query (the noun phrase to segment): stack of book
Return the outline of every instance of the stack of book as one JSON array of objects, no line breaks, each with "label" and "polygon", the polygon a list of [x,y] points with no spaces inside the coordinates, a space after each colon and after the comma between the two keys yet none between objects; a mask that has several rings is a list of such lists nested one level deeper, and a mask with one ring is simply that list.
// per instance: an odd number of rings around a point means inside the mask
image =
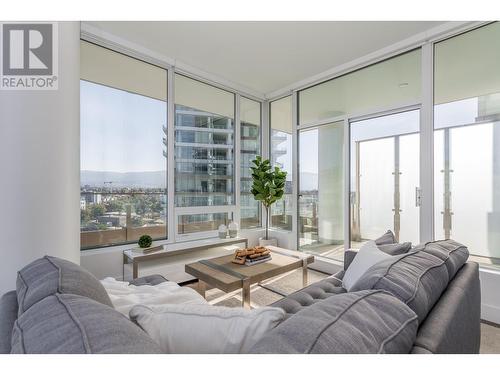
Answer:
[{"label": "stack of book", "polygon": [[259,256],[255,258],[247,258],[245,262],[245,265],[250,266],[250,265],[254,265],[260,263],[266,262],[270,260],[271,260],[271,255],[270,254]]}]

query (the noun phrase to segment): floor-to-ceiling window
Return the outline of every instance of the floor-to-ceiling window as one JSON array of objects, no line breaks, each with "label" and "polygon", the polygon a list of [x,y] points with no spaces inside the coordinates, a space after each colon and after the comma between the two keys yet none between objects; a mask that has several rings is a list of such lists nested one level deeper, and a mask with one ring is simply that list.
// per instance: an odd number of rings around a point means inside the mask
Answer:
[{"label": "floor-to-ceiling window", "polygon": [[270,103],[270,158],[272,166],[278,166],[287,172],[284,198],[272,205],[270,212],[270,227],[291,231],[292,229],[292,138],[292,101],[291,96],[288,96]]},{"label": "floor-to-ceiling window", "polygon": [[[419,115],[418,106],[421,100],[421,52],[417,49],[300,91],[298,98],[299,160],[299,243],[300,249],[339,260],[343,257],[345,214],[344,208],[345,194],[349,194],[350,246],[355,247],[366,240],[378,237],[390,228],[401,240],[418,242],[418,209],[415,198],[419,184]],[[345,159],[343,152],[349,146],[350,190],[345,193],[344,184],[345,179],[340,167]],[[343,135],[348,122],[350,141],[346,146]],[[322,184],[321,179],[323,175],[331,178],[328,184]],[[317,169],[318,183],[313,177]],[[318,203],[310,196],[317,195]],[[404,108],[417,108],[411,112]],[[342,225],[339,224],[338,218],[342,218]]]},{"label": "floor-to-ceiling window", "polygon": [[434,180],[435,188],[434,199],[435,239],[450,238],[467,245],[471,253],[476,256],[480,262],[500,264],[500,43],[500,23],[494,23],[437,43],[434,52]]},{"label": "floor-to-ceiling window", "polygon": [[299,131],[299,186],[298,223],[299,245],[300,250],[312,252],[327,257],[343,261],[344,226],[344,122],[341,121]]},{"label": "floor-to-ceiling window", "polygon": [[241,96],[240,101],[240,221],[242,229],[261,227],[261,206],[259,202],[255,200],[251,192],[252,180],[250,167],[252,166],[252,162],[256,156],[261,154],[261,103]]},{"label": "floor-to-ceiling window", "polygon": [[165,136],[167,123],[167,73],[164,69],[87,42],[81,41],[81,81],[80,86],[81,108],[81,191],[80,198],[81,220],[81,245],[82,249],[125,243],[135,241],[143,234],[151,235],[155,239],[167,238],[166,147],[162,140]]},{"label": "floor-to-ceiling window", "polygon": [[205,236],[214,231],[222,224],[226,224],[233,219],[234,204],[234,150],[235,146],[234,127],[235,98],[234,94],[176,73],[175,78],[175,200],[177,228],[176,235],[180,238],[196,235]]}]

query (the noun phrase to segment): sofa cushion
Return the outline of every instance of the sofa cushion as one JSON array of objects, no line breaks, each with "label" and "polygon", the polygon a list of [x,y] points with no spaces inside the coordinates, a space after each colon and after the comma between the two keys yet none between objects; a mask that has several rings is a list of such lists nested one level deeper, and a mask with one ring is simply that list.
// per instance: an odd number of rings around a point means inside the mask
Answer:
[{"label": "sofa cushion", "polygon": [[403,255],[391,257],[372,266],[356,283],[350,290],[355,291],[374,289],[387,291],[408,305],[418,316],[419,322],[423,322],[427,315],[448,285],[450,279],[454,277],[456,271],[466,262],[468,255],[468,249],[455,241],[448,240],[429,243],[417,250]]},{"label": "sofa cushion", "polygon": [[363,244],[358,253],[345,272],[342,283],[344,288],[348,291],[350,291],[357,281],[364,275],[366,271],[374,265],[386,259],[391,258],[391,256],[379,249],[374,241],[368,241]]},{"label": "sofa cushion", "polygon": [[36,303],[17,319],[12,336],[12,353],[20,354],[27,353],[57,354],[70,353],[76,354],[99,353],[161,353],[159,347],[137,326],[128,319],[110,307],[85,297],[69,294],[54,294]]},{"label": "sofa cushion", "polygon": [[394,297],[383,291],[368,290],[354,293],[345,293],[331,297],[297,313],[266,334],[249,352],[254,353],[315,353],[319,354],[336,353],[342,354],[355,353],[409,353],[415,340],[418,326],[416,314],[406,305]]},{"label": "sofa cushion", "polygon": [[5,354],[10,353],[11,349],[11,337],[14,324],[17,318],[18,307],[16,291],[10,291],[2,296],[0,300],[0,354]]},{"label": "sofa cushion", "polygon": [[31,306],[46,297],[56,293],[65,294],[74,294],[84,296],[112,307],[113,306],[107,293],[101,283],[90,273],[78,265],[63,259],[49,256],[45,256],[36,260],[29,264],[19,271],[16,284],[19,309],[19,316]]},{"label": "sofa cushion", "polygon": [[411,250],[412,243],[410,242],[405,242],[401,243],[398,243],[381,245],[377,245],[378,248],[382,251],[390,255],[399,255],[407,253]]},{"label": "sofa cushion", "polygon": [[261,307],[251,310],[240,307],[213,306],[209,304],[165,304],[152,306],[136,305],[130,312],[130,318],[140,326],[160,347],[164,353],[175,354],[224,354],[245,353],[268,332],[284,320],[285,316],[283,309],[271,307]]},{"label": "sofa cushion", "polygon": [[359,249],[348,249],[344,251],[344,265],[343,269],[344,271],[348,269],[351,263],[352,263],[359,251]]},{"label": "sofa cushion", "polygon": [[328,297],[347,292],[342,286],[342,282],[339,278],[333,277],[329,277],[308,286],[300,290],[289,295],[285,298],[278,301],[271,305],[274,307],[279,307],[285,310],[287,318],[291,316],[306,307],[328,298]]},{"label": "sofa cushion", "polygon": [[377,245],[381,245],[392,244],[396,243],[395,235],[394,234],[391,230],[387,230],[387,232],[385,233],[380,237],[374,240]]},{"label": "sofa cushion", "polygon": [[467,247],[453,240],[449,239],[450,240],[440,240],[418,245],[414,249],[414,251],[423,251],[433,255],[441,259],[445,264],[448,271],[449,280],[453,279],[460,268],[464,265],[468,258],[469,254]]}]

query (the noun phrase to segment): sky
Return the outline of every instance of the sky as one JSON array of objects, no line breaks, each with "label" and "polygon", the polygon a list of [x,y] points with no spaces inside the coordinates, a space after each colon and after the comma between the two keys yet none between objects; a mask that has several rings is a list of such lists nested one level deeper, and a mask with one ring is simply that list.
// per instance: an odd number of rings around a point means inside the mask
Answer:
[{"label": "sky", "polygon": [[165,135],[162,129],[167,120],[167,107],[165,102],[158,100],[81,80],[81,170],[125,172],[161,171],[166,169],[166,161],[162,153],[164,149],[162,139]]}]

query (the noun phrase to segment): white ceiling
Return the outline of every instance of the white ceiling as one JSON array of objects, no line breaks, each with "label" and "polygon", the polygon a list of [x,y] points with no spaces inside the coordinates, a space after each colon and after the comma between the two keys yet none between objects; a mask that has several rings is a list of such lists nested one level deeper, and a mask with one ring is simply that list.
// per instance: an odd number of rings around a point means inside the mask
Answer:
[{"label": "white ceiling", "polygon": [[267,94],[297,82],[368,54],[439,25],[444,22],[416,21],[368,21],[294,22],[137,22],[120,21],[108,22],[85,22],[92,26],[142,46],[157,53],[260,93]]}]

